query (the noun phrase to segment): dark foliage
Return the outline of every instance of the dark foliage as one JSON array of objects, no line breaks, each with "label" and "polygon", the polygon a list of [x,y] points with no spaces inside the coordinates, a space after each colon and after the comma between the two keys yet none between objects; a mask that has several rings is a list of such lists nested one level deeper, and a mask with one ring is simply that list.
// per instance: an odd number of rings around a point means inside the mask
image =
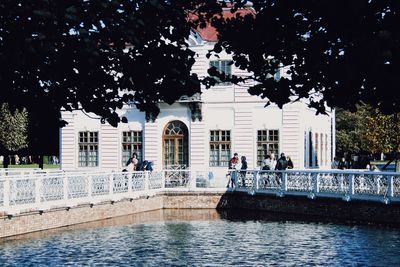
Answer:
[{"label": "dark foliage", "polygon": [[[249,90],[251,94],[260,96],[276,103],[280,106],[294,99],[310,98],[309,105],[321,112],[325,111],[325,102],[332,107],[340,107],[355,111],[357,103],[366,103],[378,108],[386,113],[400,112],[398,86],[400,79],[398,72],[400,64],[400,2],[385,0],[355,0],[349,1],[339,0],[335,1],[321,0],[298,1],[286,0],[254,0],[255,15],[251,13],[226,20],[214,18],[213,25],[217,27],[220,34],[219,41],[214,50],[218,53],[222,48],[234,53],[235,65],[254,74],[252,78],[258,83]],[[276,79],[275,74],[282,66],[285,73],[280,79]],[[240,4],[235,7],[243,6],[243,1],[234,1]]]},{"label": "dark foliage", "polygon": [[[125,118],[119,118],[115,110],[128,102],[134,102],[140,110],[156,114],[160,111],[156,105],[160,100],[170,104],[183,95],[192,95],[200,91],[200,79],[190,71],[196,55],[188,49],[186,39],[192,29],[199,25],[205,27],[208,18],[221,11],[221,6],[214,0],[165,1],[161,0],[62,1],[50,0],[5,0],[0,3],[0,83],[2,87],[0,102],[8,102],[11,107],[28,107],[33,103],[45,103],[55,109],[83,109],[87,112],[93,112],[114,126]],[[235,66],[251,72],[256,85],[250,88],[250,93],[265,98],[281,106],[294,99],[309,98],[311,107],[315,107],[320,112],[324,112],[325,102],[330,106],[354,110],[357,103],[365,102],[387,113],[400,112],[397,84],[400,78],[397,73],[400,63],[400,16],[400,4],[395,1],[381,0],[327,1],[255,0],[253,7],[255,12],[241,13],[232,19],[224,20],[213,17],[213,24],[219,30],[219,41],[213,51],[218,52],[223,48],[234,53]],[[196,14],[198,21],[188,20],[188,13]],[[238,1],[233,10],[243,7],[246,1]],[[286,73],[279,79],[275,75],[280,68]],[[213,84],[212,79],[206,79],[202,82],[209,86]],[[234,83],[241,81],[240,77],[232,77]]]},{"label": "dark foliage", "polygon": [[[194,26],[194,22],[187,19],[188,9],[201,14],[217,12],[221,8],[213,1],[112,0],[108,1],[96,1],[74,0],[70,1],[48,0],[5,0],[0,3],[0,81],[2,88],[0,103],[7,102],[12,107],[25,106],[29,111],[31,104],[44,103],[50,105],[56,110],[83,109],[87,112],[93,112],[115,126],[121,121],[115,110],[128,102],[134,102],[140,110],[158,114],[157,102],[161,101],[172,103],[184,94],[190,96],[200,91],[200,82],[197,76],[190,71],[196,56],[188,48],[185,40]],[[199,15],[200,22],[205,20]]]}]

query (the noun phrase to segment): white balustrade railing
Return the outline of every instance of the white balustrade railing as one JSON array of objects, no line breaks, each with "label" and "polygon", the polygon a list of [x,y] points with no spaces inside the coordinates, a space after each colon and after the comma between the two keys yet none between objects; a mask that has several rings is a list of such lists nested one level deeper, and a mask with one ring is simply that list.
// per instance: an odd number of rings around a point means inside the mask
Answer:
[{"label": "white balustrade railing", "polygon": [[42,173],[32,174],[28,176],[24,174],[8,176],[9,175],[0,175],[0,212],[5,212],[9,214],[32,210],[44,210],[53,207],[69,207],[86,203],[93,204],[109,200],[114,201],[120,200],[124,198],[132,198],[154,194],[164,187],[164,177],[161,172],[102,172],[98,172],[64,172]]},{"label": "white balustrade railing", "polygon": [[0,177],[9,176],[7,177],[22,176],[29,176],[37,174],[49,174],[62,173],[65,171],[58,169],[49,169],[31,168],[0,168]]},{"label": "white balustrade railing", "polygon": [[266,171],[254,170],[252,171],[238,172],[232,173],[235,183],[233,190],[240,191],[246,191],[252,194],[262,193],[271,194],[275,194],[279,196],[290,195],[303,195],[311,198],[320,197],[341,198],[346,201],[353,200],[362,200],[381,201],[388,203],[391,201],[400,202],[400,173],[392,172],[380,172],[341,170],[298,170],[276,171]]},{"label": "white balustrade railing", "polygon": [[[109,200],[115,201],[125,198],[132,198],[149,195],[165,190],[174,190],[231,191],[246,192],[250,194],[271,194],[279,196],[292,195],[306,196],[312,199],[317,197],[340,198],[346,201],[357,200],[381,201],[385,203],[400,202],[400,173],[332,170],[304,170],[270,171],[250,170],[237,172],[233,170],[228,178],[222,177],[224,187],[212,188],[211,180],[218,178],[209,170],[202,171],[188,170],[165,170],[149,172],[116,172],[94,171],[60,172],[62,171],[25,173],[11,175],[0,173],[0,212],[11,214],[27,210],[42,210],[58,206],[67,207],[88,203],[93,204]],[[234,184],[233,188],[225,188],[227,180],[233,178]]]}]

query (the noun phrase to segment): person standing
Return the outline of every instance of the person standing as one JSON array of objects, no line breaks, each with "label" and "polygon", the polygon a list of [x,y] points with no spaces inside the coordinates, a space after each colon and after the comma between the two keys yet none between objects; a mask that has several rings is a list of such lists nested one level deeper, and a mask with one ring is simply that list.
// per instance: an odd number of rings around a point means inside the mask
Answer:
[{"label": "person standing", "polygon": [[331,165],[331,169],[338,169],[339,167],[339,161],[337,157],[334,157],[334,160]]},{"label": "person standing", "polygon": [[234,156],[229,160],[229,164],[228,169],[229,167],[229,172],[227,176],[230,176],[230,180],[229,178],[228,183],[227,187],[231,187],[233,188],[235,184],[236,178],[236,166],[238,163],[239,162],[238,155],[237,153],[234,153]]},{"label": "person standing", "polygon": [[343,170],[346,169],[346,162],[344,156],[338,164],[338,169],[339,169]]},{"label": "person standing", "polygon": [[293,169],[294,167],[294,165],[290,157],[288,155],[287,160],[287,165],[288,163],[287,168],[288,169]]},{"label": "person standing", "polygon": [[[288,166],[288,161],[287,161],[284,153],[281,153],[279,160],[278,160],[276,165],[275,170],[282,171],[286,170]],[[276,182],[279,187],[282,183],[283,174],[282,172],[278,172],[277,174],[276,172]]]},{"label": "person standing", "polygon": [[138,163],[138,157],[136,153],[133,153],[132,156],[128,162],[127,166],[126,167],[127,171],[130,172],[136,171],[136,170]]},{"label": "person standing", "polygon": [[241,158],[241,163],[240,174],[242,182],[242,186],[245,186],[245,181],[247,170],[247,163],[246,158],[247,157],[243,156]]},{"label": "person standing", "polygon": [[273,169],[271,167],[271,157],[270,155],[266,155],[264,160],[262,162],[262,170],[269,170]]},{"label": "person standing", "polygon": [[350,153],[347,153],[345,159],[345,168],[348,169],[352,169],[353,167],[353,162],[352,157]]},{"label": "person standing", "polygon": [[275,169],[278,170],[286,170],[288,167],[288,162],[286,158],[284,153],[281,153],[279,160],[277,162]]},{"label": "person standing", "polygon": [[138,156],[136,152],[133,152],[132,155],[128,160],[126,164],[127,167],[130,163],[131,163],[133,159],[137,159],[133,161],[137,163],[134,164],[137,165],[138,163]]},{"label": "person standing", "polygon": [[238,153],[234,153],[234,156],[230,159],[229,164],[229,169],[235,169],[235,167],[239,160],[238,157]]},{"label": "person standing", "polygon": [[270,169],[272,170],[276,169],[276,166],[277,162],[276,157],[274,153],[271,153],[271,160]]}]

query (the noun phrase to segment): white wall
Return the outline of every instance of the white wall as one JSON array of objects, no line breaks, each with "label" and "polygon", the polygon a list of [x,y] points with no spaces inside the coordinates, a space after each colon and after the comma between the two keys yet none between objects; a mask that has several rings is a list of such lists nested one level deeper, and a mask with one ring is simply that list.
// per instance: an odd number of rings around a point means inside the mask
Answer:
[{"label": "white wall", "polygon": [[[98,139],[99,137],[99,144],[102,137],[101,124],[99,119],[93,119],[89,117],[97,117],[93,114],[89,114],[85,115],[82,111],[75,111],[71,112],[63,111],[61,114],[63,120],[67,121],[68,125],[61,129],[61,168],[67,170],[74,169],[78,169],[83,170],[88,169],[92,170],[95,169],[99,169],[103,167],[100,159],[99,163],[99,167],[95,167],[87,168],[78,166],[78,158],[79,148],[78,144],[79,138],[78,136],[80,131],[95,131],[99,132]],[[100,143],[99,145],[99,158],[102,159],[102,153],[106,154],[112,152],[102,148]]]},{"label": "white wall", "polygon": [[[307,108],[303,108],[302,113],[302,127],[303,137],[302,141],[304,146],[304,133],[307,133],[306,144],[307,151],[303,155],[303,161],[307,168],[310,164],[312,167],[316,167],[316,161],[315,163],[316,154],[317,149],[319,156],[318,161],[319,168],[329,168],[332,161],[331,152],[331,148],[332,144],[331,139],[331,124],[335,117],[334,113],[329,112],[327,116],[322,114],[316,115],[316,111]],[[313,158],[311,164],[310,163],[308,158],[309,148],[309,141],[308,135],[310,131],[312,134],[312,147],[313,145],[312,158]],[[318,135],[318,147],[315,147],[316,143],[315,136],[316,132]],[[323,135],[323,141],[320,140],[321,134]]]},{"label": "white wall", "polygon": [[[71,112],[62,112],[63,119],[70,123],[61,130],[61,152],[62,168],[67,169],[78,169],[78,131],[99,131],[99,168],[114,169],[122,168],[122,131],[143,131],[144,144],[143,155],[144,159],[153,161],[156,169],[161,169],[163,164],[162,159],[163,142],[162,137],[164,128],[170,121],[177,120],[181,121],[189,128],[189,164],[194,169],[200,169],[209,168],[209,142],[210,130],[231,130],[231,153],[236,152],[247,157],[249,168],[255,168],[257,164],[257,130],[279,130],[279,151],[291,156],[296,168],[302,168],[307,161],[308,149],[307,140],[304,139],[304,133],[309,131],[321,133],[328,136],[328,149],[326,158],[324,153],[320,166],[329,164],[331,160],[330,155],[331,117],[323,115],[315,116],[315,111],[309,109],[302,103],[289,104],[280,109],[274,105],[264,108],[266,101],[256,96],[249,95],[247,89],[254,82],[250,81],[241,85],[218,86],[208,89],[202,88],[203,122],[192,122],[190,111],[186,103],[176,103],[172,105],[160,103],[161,112],[155,122],[145,122],[145,113],[139,111],[133,107],[124,107],[118,114],[126,116],[129,122],[125,124],[119,124],[118,128],[113,128],[107,124],[101,125],[99,120],[90,119],[80,111]],[[206,43],[202,45],[195,45],[190,48],[197,53],[196,61],[191,71],[202,77],[206,76],[210,61],[217,58],[206,58],[207,51],[211,49],[213,44]],[[237,75],[248,76],[249,74],[232,65],[232,73]],[[222,53],[219,58],[223,60],[231,59],[230,55]],[[222,173],[226,173],[226,167],[214,167]]]}]

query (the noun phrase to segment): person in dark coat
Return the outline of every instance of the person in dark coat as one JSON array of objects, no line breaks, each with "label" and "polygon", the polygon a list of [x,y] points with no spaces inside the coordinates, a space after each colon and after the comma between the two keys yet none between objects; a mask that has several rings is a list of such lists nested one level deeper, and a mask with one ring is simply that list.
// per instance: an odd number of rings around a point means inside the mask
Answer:
[{"label": "person in dark coat", "polygon": [[241,166],[240,173],[242,180],[242,186],[245,186],[245,181],[247,170],[247,163],[246,158],[247,157],[243,156],[241,158]]},{"label": "person in dark coat", "polygon": [[340,160],[342,161],[339,161],[338,165],[338,169],[339,169],[343,170],[347,168],[346,162],[344,157]]},{"label": "person in dark coat", "polygon": [[288,163],[287,169],[293,169],[294,167],[294,165],[290,157],[288,155],[287,159],[287,163]]},{"label": "person in dark coat", "polygon": [[288,162],[286,158],[284,153],[281,153],[279,160],[277,161],[276,168],[274,169],[279,170],[286,170],[288,167]]},{"label": "person in dark coat", "polygon": [[152,161],[144,160],[144,161],[139,163],[137,169],[139,171],[153,171],[153,163]]}]

